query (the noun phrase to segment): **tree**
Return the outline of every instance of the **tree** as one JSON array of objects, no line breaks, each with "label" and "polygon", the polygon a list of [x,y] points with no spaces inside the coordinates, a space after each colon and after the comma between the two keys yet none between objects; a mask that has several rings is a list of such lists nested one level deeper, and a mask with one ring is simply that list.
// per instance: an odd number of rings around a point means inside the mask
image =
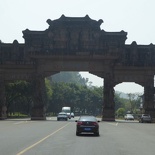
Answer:
[{"label": "tree", "polygon": [[51,99],[53,92],[53,91],[51,87],[50,81],[46,78],[45,80],[46,94],[47,100],[46,98],[47,103],[46,107],[47,106],[48,109],[50,99]]},{"label": "tree", "polygon": [[[6,94],[7,112],[10,113],[18,112],[26,114],[28,114],[29,116],[33,102],[32,97],[32,87],[31,83],[24,81],[15,81],[12,83],[8,83],[6,86]],[[49,104],[49,100],[51,99],[53,91],[52,93],[52,90],[51,85],[49,80],[45,79],[46,93],[47,101],[47,108]]]},{"label": "tree", "polygon": [[127,104],[129,100],[127,98],[123,98],[121,97],[121,93],[119,92],[115,92],[114,100],[115,104],[115,111],[116,111],[120,108],[128,109],[126,105],[129,105]]},{"label": "tree", "polygon": [[60,112],[62,107],[65,106],[70,106],[74,112],[80,112],[84,114],[87,113],[96,115],[97,114],[101,113],[102,108],[102,104],[103,88],[91,87],[81,85],[73,83],[66,83],[62,82],[56,83],[58,82],[53,82],[51,88],[52,86],[52,91],[53,93],[51,98],[49,107],[48,108],[48,112],[56,113]]},{"label": "tree", "polygon": [[136,93],[132,94],[134,93],[130,93],[128,94],[127,94],[129,98],[128,102],[129,100],[128,104],[129,102],[128,107],[128,111],[130,111],[132,113],[136,113],[136,109],[139,109],[140,105],[140,96],[139,98],[140,94]]},{"label": "tree", "polygon": [[6,86],[6,97],[7,113],[12,113],[13,111],[13,113],[18,111],[19,113],[19,111],[25,113],[25,114],[29,114],[31,105],[32,103],[32,98],[31,93],[32,95],[31,87],[30,83],[29,83],[25,81],[16,81],[12,83],[8,83]]},{"label": "tree", "polygon": [[117,117],[123,117],[125,114],[125,109],[124,108],[120,108],[116,111]]},{"label": "tree", "polygon": [[61,72],[59,73],[54,75],[48,78],[51,82],[51,83],[54,82],[60,82],[69,83],[73,83],[83,85],[87,85],[88,81],[87,77],[86,79],[81,76],[82,75],[78,73],[80,72]]}]

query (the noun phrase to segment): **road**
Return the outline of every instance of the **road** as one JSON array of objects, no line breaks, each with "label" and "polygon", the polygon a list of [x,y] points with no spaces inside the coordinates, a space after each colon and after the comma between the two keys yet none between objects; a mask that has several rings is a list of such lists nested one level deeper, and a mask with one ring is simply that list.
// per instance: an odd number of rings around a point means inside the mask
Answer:
[{"label": "road", "polygon": [[56,118],[52,117],[53,118],[49,118],[45,121],[18,120],[4,120],[0,121],[0,155],[102,155],[147,155],[145,154],[154,155],[155,153],[155,124],[143,123],[139,123],[135,121],[127,121],[105,122],[100,122],[100,136],[98,137],[92,135],[84,134],[86,135],[76,136],[75,133],[75,122],[75,118],[68,121],[56,121]]}]

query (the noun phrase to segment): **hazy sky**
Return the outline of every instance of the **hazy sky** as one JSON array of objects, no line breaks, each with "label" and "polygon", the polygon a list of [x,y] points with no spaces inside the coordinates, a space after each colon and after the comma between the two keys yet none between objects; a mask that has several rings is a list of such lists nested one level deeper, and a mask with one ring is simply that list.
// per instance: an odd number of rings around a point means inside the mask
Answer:
[{"label": "hazy sky", "polygon": [[[46,23],[47,19],[53,20],[59,18],[63,14],[69,17],[83,17],[88,14],[90,18],[96,20],[103,19],[104,23],[101,25],[101,29],[111,32],[118,32],[122,30],[128,32],[126,44],[130,44],[135,41],[139,44],[143,44],[147,45],[151,43],[155,44],[155,0],[0,0],[0,40],[6,43],[12,43],[16,38],[20,44],[24,42],[22,31],[26,29],[35,30],[43,30],[47,29],[49,25]],[[119,86],[115,87],[120,91],[133,92],[142,92],[143,88],[139,86],[133,85],[131,87],[123,85]],[[93,81],[92,80],[92,76],[90,76],[90,81],[92,81],[94,85],[98,85],[98,81],[102,86],[103,81],[95,78]]]}]

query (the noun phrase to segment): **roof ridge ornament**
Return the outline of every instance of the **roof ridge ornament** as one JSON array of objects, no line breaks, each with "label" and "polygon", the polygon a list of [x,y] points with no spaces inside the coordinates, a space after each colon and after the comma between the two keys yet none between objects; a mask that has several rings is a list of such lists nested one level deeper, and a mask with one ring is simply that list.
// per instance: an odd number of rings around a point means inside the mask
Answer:
[{"label": "roof ridge ornament", "polygon": [[91,26],[95,27],[93,26],[97,27],[101,27],[100,26],[103,22],[103,20],[101,19],[97,20],[99,21],[91,19],[88,15],[87,15],[83,17],[66,17],[63,13],[60,18],[54,20],[48,19],[46,22],[50,25],[48,26],[54,27],[52,26],[57,25],[61,23],[61,24],[66,25],[72,25],[70,24],[79,25]]}]

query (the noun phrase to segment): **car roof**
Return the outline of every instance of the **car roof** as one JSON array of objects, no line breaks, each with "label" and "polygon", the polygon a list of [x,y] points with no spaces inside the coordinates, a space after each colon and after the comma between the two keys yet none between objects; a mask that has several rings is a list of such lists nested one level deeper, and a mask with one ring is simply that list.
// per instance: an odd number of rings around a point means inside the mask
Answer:
[{"label": "car roof", "polygon": [[68,115],[64,112],[61,112],[58,114],[63,115]]},{"label": "car roof", "polygon": [[142,116],[150,116],[150,114],[142,114]]}]

